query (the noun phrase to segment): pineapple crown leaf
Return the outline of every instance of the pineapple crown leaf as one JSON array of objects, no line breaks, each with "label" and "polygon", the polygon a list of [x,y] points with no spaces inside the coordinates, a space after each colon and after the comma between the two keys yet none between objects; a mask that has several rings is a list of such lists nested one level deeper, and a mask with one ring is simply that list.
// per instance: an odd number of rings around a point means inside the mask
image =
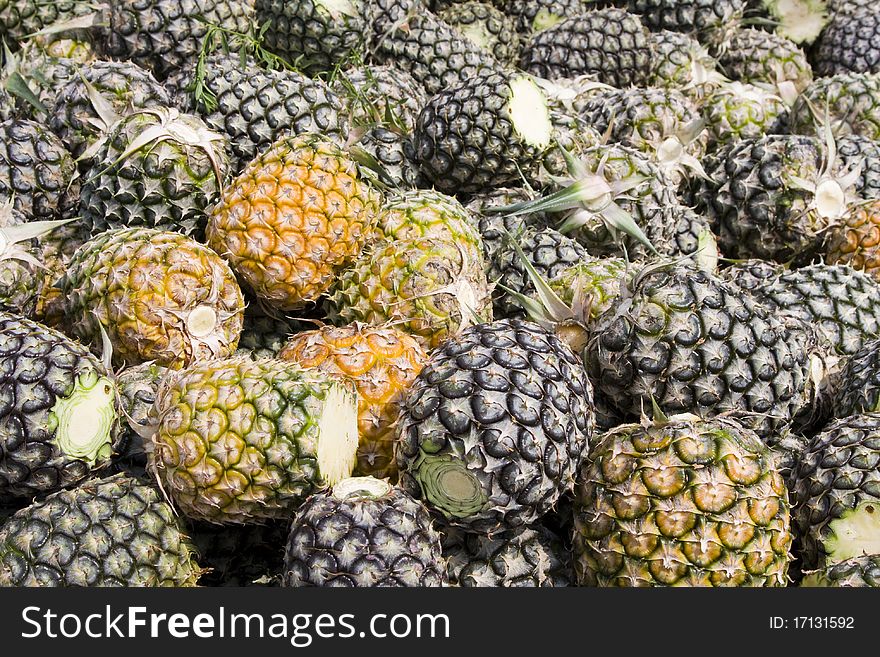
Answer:
[{"label": "pineapple crown leaf", "polygon": [[36,95],[19,69],[20,63],[19,57],[11,51],[5,39],[2,40],[4,65],[2,75],[4,88],[8,93],[30,105],[37,113],[44,114],[49,112]]},{"label": "pineapple crown leaf", "polygon": [[247,60],[248,54],[252,55],[261,65],[271,70],[298,70],[294,64],[264,48],[262,44],[264,34],[270,26],[269,20],[256,29],[256,33],[239,31],[206,21],[202,21],[207,30],[202,42],[196,62],[194,79],[187,90],[192,92],[195,100],[209,112],[215,111],[219,105],[216,95],[208,86],[208,77],[207,60],[210,55],[219,51],[228,54],[233,51],[232,45],[236,46],[243,68]]},{"label": "pineapple crown leaf", "polygon": [[59,21],[31,34],[25,35],[25,39],[32,39],[44,36],[50,36],[67,32],[85,30],[89,30],[98,27],[103,27],[102,15],[96,6],[95,11],[78,16],[66,21]]},{"label": "pineapple crown leaf", "polygon": [[374,156],[359,145],[355,144],[349,148],[349,153],[353,160],[364,168],[366,173],[375,175],[370,176],[372,184],[386,191],[397,188],[397,184],[387,170]]},{"label": "pineapple crown leaf", "polygon": [[147,108],[134,113],[129,116],[151,115],[159,119],[159,124],[150,125],[139,134],[117,158],[92,178],[97,178],[137,152],[148,147],[151,149],[163,142],[174,142],[190,147],[201,149],[209,159],[218,185],[222,187],[223,179],[217,145],[225,143],[225,137],[219,133],[199,126],[193,127],[180,120],[181,114],[176,108]]},{"label": "pineapple crown leaf", "polygon": [[[541,309],[539,313],[533,316],[536,320],[540,318],[544,321],[551,320],[556,323],[575,317],[573,309],[566,305],[556,292],[552,289],[546,280],[539,274],[514,237],[507,231],[502,229],[504,238],[514,250],[525,270],[536,291]],[[522,307],[528,312],[534,300],[526,298],[531,303],[527,303]],[[520,295],[505,288],[505,290],[517,300]]]}]

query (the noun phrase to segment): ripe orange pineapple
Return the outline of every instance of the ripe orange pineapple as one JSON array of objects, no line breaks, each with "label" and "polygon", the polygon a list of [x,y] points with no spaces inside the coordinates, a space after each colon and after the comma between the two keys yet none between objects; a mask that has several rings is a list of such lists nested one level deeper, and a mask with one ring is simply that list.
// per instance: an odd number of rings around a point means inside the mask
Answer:
[{"label": "ripe orange pineapple", "polygon": [[359,443],[355,475],[396,479],[397,470],[393,450],[395,435],[393,427],[406,391],[417,376],[428,359],[426,352],[413,337],[393,328],[353,324],[342,327],[325,326],[319,329],[293,335],[279,354],[279,359],[291,361],[309,369],[316,368],[326,374],[347,379],[354,383],[358,393],[358,415]]},{"label": "ripe orange pineapple", "polygon": [[842,225],[836,228],[830,237],[826,257],[827,264],[848,264],[856,269],[864,271],[880,281],[880,200],[874,200],[867,203],[854,206],[845,217]]},{"label": "ripe orange pineapple", "polygon": [[377,220],[380,197],[360,176],[357,164],[346,155],[338,145],[320,135],[308,133],[280,139],[266,152],[251,162],[223,192],[220,200],[213,209],[207,226],[207,238],[209,245],[228,260],[235,271],[257,296],[280,310],[293,310],[319,298],[331,285],[340,269],[352,263],[360,253]]}]

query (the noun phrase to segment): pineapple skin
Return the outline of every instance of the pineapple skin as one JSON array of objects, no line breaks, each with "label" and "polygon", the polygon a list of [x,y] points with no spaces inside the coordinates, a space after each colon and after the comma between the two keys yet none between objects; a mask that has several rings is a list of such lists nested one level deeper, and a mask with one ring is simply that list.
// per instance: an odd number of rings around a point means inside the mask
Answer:
[{"label": "pineapple skin", "polygon": [[787,490],[771,456],[756,434],[730,419],[703,420],[691,415],[670,417],[668,421],[646,426],[635,424],[622,425],[606,433],[595,447],[580,474],[574,502],[573,546],[578,583],[589,586],[786,586],[792,536]]},{"label": "pineapple skin", "polygon": [[281,310],[294,310],[316,300],[330,288],[341,269],[351,264],[362,250],[376,222],[381,196],[365,181],[356,163],[347,156],[338,145],[316,133],[281,139],[271,148],[252,162],[223,191],[209,218],[206,234],[209,245],[224,257],[253,293],[272,307]]},{"label": "pineapple skin", "polygon": [[[55,587],[76,586],[99,587],[195,587],[201,574],[194,548],[170,505],[165,502],[157,489],[124,475],[116,475],[108,478],[90,481],[75,489],[62,491],[19,511],[0,528],[0,586],[26,586]],[[58,545],[66,546],[60,554]]]},{"label": "pineapple skin", "polygon": [[288,539],[284,563],[283,585],[289,587],[318,586],[351,587],[440,587],[446,584],[446,566],[442,556],[440,536],[434,527],[428,510],[419,502],[402,490],[369,478],[344,479],[342,483],[367,481],[371,488],[368,494],[337,494],[337,487],[309,498],[295,516]]},{"label": "pineapple skin", "polygon": [[[322,472],[319,462],[321,441],[329,438],[321,434],[322,421],[329,414],[343,413],[350,404],[354,418],[355,399],[346,385],[318,372],[308,372],[285,361],[270,359],[255,361],[249,358],[237,357],[205,361],[184,370],[160,387],[155,404],[158,421],[150,464],[178,509],[190,518],[217,524],[258,524],[264,521],[286,519],[310,495],[334,483],[331,472]],[[352,444],[340,467],[349,475],[354,465],[356,444]],[[346,407],[329,407],[326,402],[342,390]]]},{"label": "pineapple skin", "polygon": [[305,331],[292,336],[278,354],[279,359],[293,362],[307,369],[316,369],[331,376],[351,381],[358,391],[358,416],[359,442],[357,463],[354,475],[397,479],[397,467],[394,455],[395,425],[406,392],[428,360],[426,352],[414,338],[394,328],[371,327],[356,324],[342,327],[325,326],[313,331]]},{"label": "pineapple skin", "polygon": [[[150,361],[177,369],[199,359],[230,356],[236,349],[243,322],[244,298],[234,275],[225,261],[207,247],[179,234],[143,228],[131,228],[105,232],[87,242],[76,251],[60,284],[63,324],[75,337],[99,350],[102,343],[101,326],[111,341],[115,361],[132,365]],[[207,328],[200,325],[202,316],[209,320]]]}]

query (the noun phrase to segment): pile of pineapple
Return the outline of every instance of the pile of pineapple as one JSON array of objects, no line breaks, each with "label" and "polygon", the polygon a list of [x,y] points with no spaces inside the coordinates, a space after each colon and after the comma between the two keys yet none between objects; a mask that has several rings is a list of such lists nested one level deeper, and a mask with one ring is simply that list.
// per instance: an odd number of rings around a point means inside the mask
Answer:
[{"label": "pile of pineapple", "polygon": [[880,8],[875,0],[110,0],[0,0],[0,34],[6,43],[0,86],[0,585],[245,586],[880,586]]}]

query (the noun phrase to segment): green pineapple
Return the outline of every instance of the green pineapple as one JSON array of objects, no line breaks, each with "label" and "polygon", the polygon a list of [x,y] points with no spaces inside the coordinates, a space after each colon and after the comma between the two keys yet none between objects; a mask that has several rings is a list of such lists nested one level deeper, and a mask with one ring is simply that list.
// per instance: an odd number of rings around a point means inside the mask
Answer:
[{"label": "green pineapple", "polygon": [[674,185],[686,184],[691,177],[706,175],[700,162],[706,152],[708,136],[696,105],[681,92],[673,89],[648,88],[642,89],[599,91],[580,109],[580,115],[591,127],[607,137],[609,141],[627,146],[646,153]]},{"label": "green pineapple", "polygon": [[419,7],[419,2],[394,0],[373,0],[373,39],[370,46],[373,56],[379,63],[391,65],[410,74],[431,94],[463,84],[475,76],[502,71],[502,65],[487,51],[435,15]]},{"label": "green pineapple", "polygon": [[4,456],[0,464],[0,498],[31,498],[78,483],[109,462],[117,439],[116,388],[106,367],[83,346],[57,331],[13,314],[2,312],[0,316],[0,340],[4,346],[0,360],[10,386],[16,392],[0,410],[0,448]]},{"label": "green pineapple", "polygon": [[597,81],[619,88],[644,85],[649,77],[652,64],[651,40],[648,31],[636,16],[621,9],[609,8],[593,10],[574,16],[536,34],[521,48],[520,67],[531,74],[548,79],[571,78],[586,74],[594,76]]},{"label": "green pineapple", "polygon": [[703,417],[733,414],[764,437],[811,420],[818,412],[817,393],[824,380],[826,364],[809,326],[793,318],[782,317],[738,288],[688,263],[649,267],[636,274],[620,298],[624,299],[596,319],[585,354],[595,386],[621,414],[634,420],[656,404],[665,413],[692,413]]},{"label": "green pineapple", "polygon": [[574,579],[570,556],[562,541],[549,530],[540,525],[535,525],[492,536],[452,531],[444,531],[443,552],[447,562],[447,571],[451,585],[467,587],[571,587]]},{"label": "green pineapple", "polygon": [[741,28],[733,31],[718,48],[718,62],[728,77],[741,82],[765,87],[771,90],[791,105],[800,93],[804,91],[813,81],[813,73],[805,52],[794,42],[778,34],[755,28]]},{"label": "green pineapple", "polygon": [[[162,82],[172,73],[195,66],[213,25],[233,33],[250,35],[254,22],[254,2],[247,0],[103,0],[96,22],[99,36],[96,40],[103,55],[109,59],[128,60],[150,71]],[[234,40],[229,46],[235,46]]]},{"label": "green pineapple", "polygon": [[818,328],[822,336],[838,354],[853,354],[872,338],[880,337],[880,284],[873,278],[846,265],[813,264],[796,270],[780,273],[777,277],[766,280],[750,291],[756,298],[779,312],[795,317]]},{"label": "green pineapple", "polygon": [[836,137],[851,135],[863,136],[876,141],[880,139],[880,76],[864,73],[843,73],[828,77],[818,78],[798,97],[791,111],[791,132],[809,135],[820,134],[829,128]]},{"label": "green pineapple", "polygon": [[263,28],[262,38],[266,47],[284,58],[309,75],[330,71],[348,57],[365,49],[369,18],[369,2],[365,0],[302,0],[293,3],[280,0],[255,0],[255,22]]},{"label": "green pineapple", "polygon": [[721,249],[730,258],[760,258],[787,262],[791,260],[807,261],[821,250],[828,228],[843,218],[852,204],[860,199],[857,187],[860,172],[846,167],[838,157],[834,139],[828,136],[824,144],[816,138],[796,135],[772,135],[735,142],[718,153],[716,166],[709,173],[712,180],[704,196],[709,199],[709,214],[718,226]]},{"label": "green pineapple", "polygon": [[794,496],[796,502],[793,519],[800,541],[801,565],[805,571],[831,566],[855,557],[880,553],[880,517],[878,513],[878,482],[880,475],[877,465],[880,446],[880,414],[871,413],[863,415],[854,415],[834,421],[815,437],[801,458],[795,475]]},{"label": "green pineapple", "polygon": [[838,11],[833,14],[830,21],[821,34],[814,48],[813,62],[817,75],[830,76],[848,72],[863,73],[880,73],[880,17],[873,2],[862,0],[862,3],[854,4],[849,11]]},{"label": "green pineapple", "polygon": [[[449,193],[474,193],[518,182],[536,166],[542,153],[551,145],[553,130],[545,93],[529,76],[513,73],[493,73],[484,75],[475,75],[459,85],[443,90],[430,99],[420,115],[413,138],[414,152],[423,172],[437,189]],[[459,124],[475,126],[466,132],[458,128]]]},{"label": "green pineapple", "polygon": [[516,18],[503,12],[489,4],[473,0],[459,3],[438,12],[438,17],[483,49],[492,54],[500,64],[513,64],[519,53],[519,38]]},{"label": "green pineapple", "polygon": [[12,199],[15,208],[30,220],[57,220],[71,216],[79,201],[79,183],[76,178],[76,163],[63,144],[48,128],[34,121],[14,119],[0,123],[0,196]]},{"label": "green pineapple", "polygon": [[81,189],[81,213],[93,236],[108,230],[132,227],[142,227],[173,231],[203,240],[208,208],[218,199],[228,174],[227,136],[210,130],[199,117],[179,113],[176,109],[157,108],[135,112],[117,122],[96,154],[91,169],[85,177]]},{"label": "green pineapple", "polygon": [[0,530],[0,586],[80,586],[108,587],[196,586],[202,571],[196,560],[196,552],[173,509],[162,497],[158,490],[126,475],[90,481],[73,490],[61,491],[16,513]]},{"label": "green pineapple", "polygon": [[579,357],[556,335],[534,323],[514,318],[472,326],[439,347],[409,390],[399,419],[397,455],[401,487],[426,504],[446,524],[480,534],[493,534],[531,524],[555,507],[560,497],[573,489],[575,473],[593,436],[594,417],[591,386]]},{"label": "green pineapple", "polygon": [[838,419],[863,413],[880,412],[880,340],[874,339],[865,342],[861,348],[844,361],[837,382],[833,405],[834,414]]},{"label": "green pineapple", "polygon": [[86,65],[72,73],[68,81],[57,90],[50,111],[49,126],[61,139],[70,152],[78,158],[86,154],[85,161],[90,160],[92,147],[108,133],[116,119],[138,110],[150,107],[162,107],[170,105],[171,101],[167,92],[151,74],[130,62],[96,61]]},{"label": "green pineapple", "polygon": [[291,70],[270,70],[263,68],[251,57],[218,53],[205,58],[205,78],[197,89],[195,71],[187,69],[174,76],[170,82],[177,91],[176,102],[184,112],[200,114],[210,129],[228,136],[231,148],[231,171],[238,171],[286,134],[318,133],[342,143],[347,139],[349,130],[344,100],[328,88],[327,84]]},{"label": "green pineapple", "polygon": [[718,150],[746,139],[757,139],[769,134],[780,134],[785,132],[789,115],[789,108],[781,98],[765,88],[738,82],[728,82],[716,86],[704,100],[702,111],[709,135],[709,142],[712,150]]},{"label": "green pineapple", "polygon": [[445,565],[441,552],[440,538],[425,507],[405,492],[385,481],[369,477],[355,477],[339,481],[329,491],[316,494],[309,498],[297,512],[293,520],[285,554],[283,584],[289,587],[313,586],[356,587],[440,587],[446,583]]},{"label": "green pineapple", "polygon": [[867,555],[850,558],[826,568],[819,570],[807,572],[799,585],[803,587],[880,587],[880,555]]},{"label": "green pineapple", "polygon": [[651,47],[654,57],[650,65],[648,80],[650,86],[677,89],[691,98],[698,99],[704,96],[724,79],[718,71],[719,64],[710,54],[707,48],[690,35],[665,30],[651,33]]}]

